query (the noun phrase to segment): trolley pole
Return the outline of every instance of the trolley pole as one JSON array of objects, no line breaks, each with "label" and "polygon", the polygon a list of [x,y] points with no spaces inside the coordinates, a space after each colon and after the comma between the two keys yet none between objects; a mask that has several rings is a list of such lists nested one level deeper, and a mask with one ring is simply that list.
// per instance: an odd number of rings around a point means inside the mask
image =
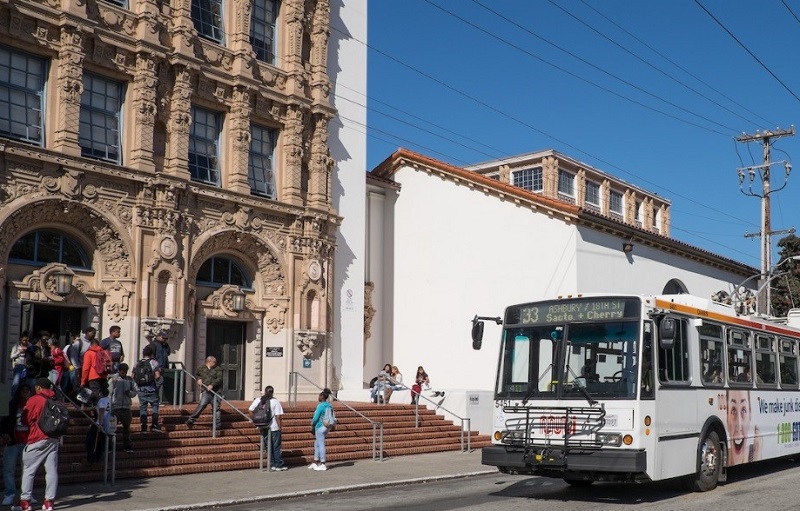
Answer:
[{"label": "trolley pole", "polygon": [[[775,232],[771,231],[771,212],[770,197],[773,192],[779,191],[787,185],[791,166],[788,161],[770,163],[770,149],[772,140],[785,136],[793,136],[795,132],[794,125],[788,129],[767,130],[753,134],[746,134],[736,137],[736,141],[746,143],[754,141],[761,141],[763,148],[763,164],[737,169],[741,192],[746,195],[761,198],[762,207],[761,212],[761,276],[759,282],[760,293],[756,301],[758,313],[769,314],[771,307],[771,292],[769,283],[771,268],[771,235]],[[783,185],[775,189],[771,189],[770,176],[771,166],[776,164],[784,167],[785,174]],[[762,182],[761,192],[753,191],[753,185],[757,174]],[[749,178],[749,186],[747,191],[743,188],[746,174]]]}]

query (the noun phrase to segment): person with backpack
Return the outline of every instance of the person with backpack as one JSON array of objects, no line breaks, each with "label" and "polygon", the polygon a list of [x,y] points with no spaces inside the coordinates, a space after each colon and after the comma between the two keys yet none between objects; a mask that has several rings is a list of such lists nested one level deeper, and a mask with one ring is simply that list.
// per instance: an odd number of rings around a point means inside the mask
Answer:
[{"label": "person with backpack", "polygon": [[309,469],[317,471],[324,471],[328,469],[325,464],[326,460],[326,449],[325,442],[328,434],[335,424],[335,417],[331,405],[328,401],[330,394],[330,390],[326,388],[319,395],[319,404],[318,404],[311,422],[312,429],[315,435],[314,454],[313,462],[309,465]]},{"label": "person with backpack", "polygon": [[197,370],[196,377],[197,384],[201,389],[200,399],[196,408],[186,421],[186,426],[192,426],[196,420],[207,406],[213,402],[216,410],[214,421],[218,430],[221,426],[221,410],[219,406],[219,396],[218,392],[222,389],[223,379],[222,369],[217,366],[217,359],[213,356],[208,356],[204,365]]},{"label": "person with backpack", "polygon": [[129,366],[123,362],[118,366],[118,372],[109,379],[111,404],[112,412],[117,418],[122,425],[123,435],[123,445],[124,451],[129,453],[133,452],[133,447],[130,428],[132,421],[132,398],[136,397],[137,393],[135,384],[132,378],[128,374]]},{"label": "person with backpack", "polygon": [[124,360],[124,351],[122,343],[119,339],[121,335],[121,328],[116,325],[110,327],[109,332],[109,336],[100,341],[100,347],[104,350],[108,351],[112,360],[112,367],[111,374],[116,374],[120,365]]},{"label": "person with backpack", "polygon": [[89,389],[91,393],[92,404],[95,405],[102,395],[108,395],[108,382],[107,378],[111,370],[112,364],[110,355],[107,351],[100,348],[99,342],[96,338],[92,338],[90,342],[90,346],[83,357],[82,363],[81,386]]},{"label": "person with backpack", "polygon": [[154,358],[154,351],[152,345],[148,345],[143,348],[143,358],[139,360],[133,370],[133,381],[137,385],[140,405],[139,412],[141,424],[141,433],[147,432],[148,412],[148,405],[152,408],[151,431],[156,432],[162,431],[159,425],[159,406],[160,402],[158,392],[162,380],[161,375],[161,368],[158,362]]},{"label": "person with backpack", "polygon": [[29,398],[23,409],[21,423],[29,428],[27,442],[22,455],[23,467],[19,507],[21,511],[31,511],[32,492],[36,473],[39,467],[44,463],[45,471],[45,499],[42,507],[42,511],[52,511],[57,490],[58,482],[58,456],[60,444],[59,436],[63,434],[67,423],[65,417],[52,415],[67,412],[63,405],[56,401],[52,383],[48,378],[38,378],[35,382],[34,388],[35,394]]},{"label": "person with backpack", "polygon": [[282,405],[274,396],[274,388],[271,386],[265,386],[264,395],[255,399],[249,408],[255,425],[259,428],[266,441],[271,435],[270,454],[270,471],[284,471],[288,470],[282,459],[281,446],[281,426],[283,411]]}]

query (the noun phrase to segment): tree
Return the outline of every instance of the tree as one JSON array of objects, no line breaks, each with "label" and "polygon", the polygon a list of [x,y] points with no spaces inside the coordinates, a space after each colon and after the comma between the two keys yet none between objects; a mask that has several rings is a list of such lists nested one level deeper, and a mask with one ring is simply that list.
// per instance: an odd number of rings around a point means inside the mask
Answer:
[{"label": "tree", "polygon": [[779,240],[777,244],[780,248],[778,265],[783,265],[777,270],[778,274],[786,272],[784,276],[776,277],[770,284],[772,286],[771,299],[772,315],[779,317],[785,317],[790,309],[800,307],[800,264],[794,261],[783,263],[787,258],[800,254],[800,237],[791,234]]}]

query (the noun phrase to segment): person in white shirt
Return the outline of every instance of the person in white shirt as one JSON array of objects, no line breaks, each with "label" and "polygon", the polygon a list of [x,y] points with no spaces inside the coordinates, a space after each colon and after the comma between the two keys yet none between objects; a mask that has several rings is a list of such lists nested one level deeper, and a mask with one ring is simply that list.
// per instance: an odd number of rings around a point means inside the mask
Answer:
[{"label": "person in white shirt", "polygon": [[[271,435],[270,456],[271,471],[285,471],[287,468],[282,460],[281,449],[281,423],[283,412],[282,404],[274,397],[274,388],[270,386],[265,387],[264,395],[254,400],[249,409],[252,415],[259,407],[269,406],[271,411],[272,420],[269,426],[269,431]],[[262,432],[266,439],[267,433],[266,427]]]}]

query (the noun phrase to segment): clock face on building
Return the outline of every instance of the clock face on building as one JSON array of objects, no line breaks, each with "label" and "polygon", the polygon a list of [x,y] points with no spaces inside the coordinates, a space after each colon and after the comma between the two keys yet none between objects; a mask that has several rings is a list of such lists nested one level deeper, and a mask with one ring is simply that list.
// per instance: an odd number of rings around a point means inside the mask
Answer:
[{"label": "clock face on building", "polygon": [[318,260],[313,260],[309,262],[307,271],[308,275],[311,280],[316,281],[321,277],[321,273],[322,269],[320,264]]}]

